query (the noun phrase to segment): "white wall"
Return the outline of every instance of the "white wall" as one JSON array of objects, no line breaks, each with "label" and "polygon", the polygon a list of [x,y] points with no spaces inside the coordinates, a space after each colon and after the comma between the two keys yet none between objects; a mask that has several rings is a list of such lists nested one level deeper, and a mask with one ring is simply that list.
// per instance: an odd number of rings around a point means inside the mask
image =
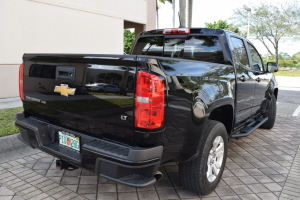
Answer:
[{"label": "white wall", "polygon": [[25,0],[0,0],[0,22],[1,26],[0,41],[0,55],[6,55],[0,57],[0,64],[14,64],[21,63],[21,58],[24,53],[103,53],[123,53],[123,19],[86,11],[77,10],[72,8],[67,8],[60,6],[52,5]]},{"label": "white wall", "polygon": [[19,72],[19,65],[0,65],[0,98],[14,97],[19,96],[18,80]]},{"label": "white wall", "polygon": [[[104,54],[123,54],[123,35],[124,21],[128,21],[145,25],[150,22],[146,29],[154,29],[155,25],[152,19],[148,19],[152,12],[152,18],[155,17],[155,0],[124,0],[34,0],[0,0],[0,84],[1,86],[4,82],[2,77],[12,77],[16,80],[18,76],[15,72],[22,61],[22,57],[24,53],[81,53]],[[9,96],[2,91],[0,94],[0,98],[18,96],[18,88],[12,86],[13,95],[9,91]],[[151,7],[150,13],[147,5]]]}]

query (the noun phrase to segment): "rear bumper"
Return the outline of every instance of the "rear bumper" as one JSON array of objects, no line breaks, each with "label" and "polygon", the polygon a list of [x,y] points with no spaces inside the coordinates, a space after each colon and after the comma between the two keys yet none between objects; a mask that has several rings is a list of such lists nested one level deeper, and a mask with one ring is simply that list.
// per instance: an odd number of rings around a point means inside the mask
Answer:
[{"label": "rear bumper", "polygon": [[[15,124],[20,130],[19,139],[33,148],[37,148],[47,153],[78,167],[84,168],[94,172],[98,175],[115,181],[127,185],[135,187],[144,187],[156,182],[154,175],[156,174],[161,163],[163,147],[159,146],[151,148],[143,148],[120,144],[100,139],[50,124],[32,117],[26,118],[24,117],[23,113],[17,113]],[[77,151],[64,146],[59,145],[58,138],[58,131],[64,131],[72,134],[80,138],[80,151]]]}]

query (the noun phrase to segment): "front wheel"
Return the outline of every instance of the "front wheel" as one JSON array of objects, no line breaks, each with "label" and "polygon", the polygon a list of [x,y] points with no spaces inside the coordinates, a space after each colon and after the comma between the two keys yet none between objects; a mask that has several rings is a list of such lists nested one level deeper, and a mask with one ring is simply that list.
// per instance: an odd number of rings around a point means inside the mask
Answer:
[{"label": "front wheel", "polygon": [[183,186],[189,190],[194,192],[200,195],[206,195],[212,192],[217,186],[222,176],[224,169],[226,161],[227,156],[228,140],[227,132],[225,126],[221,123],[213,120],[209,120],[206,129],[203,134],[202,140],[200,142],[199,156],[192,160],[187,162],[183,162],[179,163],[179,173],[181,182]]},{"label": "front wheel", "polygon": [[260,128],[266,129],[270,129],[273,128],[274,124],[275,124],[276,116],[276,111],[277,107],[276,102],[276,98],[274,94],[272,94],[270,105],[268,111],[263,115],[266,117],[268,117],[268,119],[265,123],[260,126]]}]

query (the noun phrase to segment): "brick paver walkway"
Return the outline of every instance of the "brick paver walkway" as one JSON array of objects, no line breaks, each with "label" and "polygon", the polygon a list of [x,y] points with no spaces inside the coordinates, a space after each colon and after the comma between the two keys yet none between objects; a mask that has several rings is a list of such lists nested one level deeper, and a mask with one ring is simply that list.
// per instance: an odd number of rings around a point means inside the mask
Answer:
[{"label": "brick paver walkway", "polygon": [[275,127],[271,130],[267,130],[259,129],[249,136],[238,140],[232,139],[229,146],[228,158],[222,179],[216,190],[208,196],[201,197],[184,189],[179,182],[178,167],[177,163],[171,163],[161,167],[164,177],[155,184],[146,188],[138,189],[124,186],[96,176],[92,173],[88,171],[79,169],[73,171],[55,170],[55,158],[52,157],[42,152],[9,162],[0,164],[0,200],[13,199],[13,200],[30,199],[57,199],[61,200],[70,199],[103,199],[108,200],[112,199],[125,200],[154,200],[158,199],[162,200],[171,199],[228,199],[232,200],[237,199],[300,199],[300,152],[299,148],[300,140],[300,119],[298,118],[277,116],[277,121]]}]

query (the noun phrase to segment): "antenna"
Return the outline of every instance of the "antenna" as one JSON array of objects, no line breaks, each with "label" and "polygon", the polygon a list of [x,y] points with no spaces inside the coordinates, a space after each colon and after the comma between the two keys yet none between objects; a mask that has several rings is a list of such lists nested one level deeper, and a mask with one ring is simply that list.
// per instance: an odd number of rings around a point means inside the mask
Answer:
[{"label": "antenna", "polygon": [[179,23],[180,24],[179,28],[186,28],[186,27],[181,25],[181,21],[180,14],[178,11]]},{"label": "antenna", "polygon": [[181,23],[180,14],[178,11],[179,23],[181,28]]}]

